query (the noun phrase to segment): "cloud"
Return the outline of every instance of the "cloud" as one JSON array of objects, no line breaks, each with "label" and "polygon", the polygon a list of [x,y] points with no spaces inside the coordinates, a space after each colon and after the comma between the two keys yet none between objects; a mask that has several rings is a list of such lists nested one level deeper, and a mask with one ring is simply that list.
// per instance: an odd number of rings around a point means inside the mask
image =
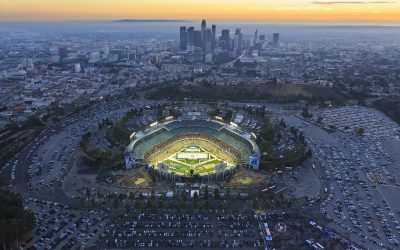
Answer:
[{"label": "cloud", "polygon": [[324,10],[330,10],[332,9],[328,7],[318,6],[309,6],[305,7],[295,6],[286,6],[288,7],[282,6],[284,7],[278,7],[274,9],[277,10],[313,10],[317,11]]},{"label": "cloud", "polygon": [[389,1],[315,1],[311,3],[313,4],[326,5],[343,4],[384,4],[397,3],[399,2]]}]

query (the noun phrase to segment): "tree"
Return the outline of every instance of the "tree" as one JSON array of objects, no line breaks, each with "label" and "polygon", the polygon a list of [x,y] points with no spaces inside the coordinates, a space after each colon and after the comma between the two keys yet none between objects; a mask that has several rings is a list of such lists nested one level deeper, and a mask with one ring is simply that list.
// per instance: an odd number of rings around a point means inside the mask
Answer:
[{"label": "tree", "polygon": [[119,204],[119,199],[118,198],[114,198],[113,201],[113,206],[114,208],[118,208]]},{"label": "tree", "polygon": [[225,196],[225,197],[228,201],[231,197],[229,196],[231,196],[230,191],[230,189],[227,189]]},{"label": "tree", "polygon": [[79,201],[80,203],[80,207],[83,209],[85,205],[85,198],[83,197],[81,197]]},{"label": "tree", "polygon": [[232,110],[228,109],[226,112],[225,116],[223,118],[225,122],[230,122],[232,118],[233,115]]},{"label": "tree", "polygon": [[257,209],[258,207],[258,203],[257,199],[253,199],[252,204],[253,209]]},{"label": "tree", "polygon": [[220,114],[220,109],[217,107],[215,107],[213,111],[210,112],[210,115],[213,116],[219,116]]},{"label": "tree", "polygon": [[308,108],[304,108],[302,111],[301,116],[302,114],[302,117],[306,119],[312,117],[312,114],[310,114]]},{"label": "tree", "polygon": [[160,121],[164,118],[163,113],[163,109],[161,106],[157,109],[156,118],[157,116],[157,121]]},{"label": "tree", "polygon": [[126,213],[129,213],[130,209],[130,207],[128,203],[125,205],[125,209]]},{"label": "tree", "polygon": [[281,204],[280,200],[276,200],[275,203],[275,207],[278,208],[282,205]]},{"label": "tree", "polygon": [[209,195],[208,188],[208,186],[206,186],[204,192],[204,198],[207,199],[208,199]]},{"label": "tree", "polygon": [[214,197],[215,199],[219,199],[220,197],[219,189],[217,187],[214,191]]},{"label": "tree", "polygon": [[361,128],[357,128],[356,131],[355,131],[358,136],[363,136],[365,131],[364,132],[364,128],[360,127]]},{"label": "tree", "polygon": [[195,208],[197,208],[198,202],[199,197],[198,192],[194,192],[193,199],[193,203]]},{"label": "tree", "polygon": [[0,190],[0,198],[1,202],[0,207],[0,247],[3,249],[16,249],[19,247],[18,243],[26,240],[30,233],[33,229],[35,225],[35,218],[33,213],[24,209],[23,203],[20,195],[4,190]]}]

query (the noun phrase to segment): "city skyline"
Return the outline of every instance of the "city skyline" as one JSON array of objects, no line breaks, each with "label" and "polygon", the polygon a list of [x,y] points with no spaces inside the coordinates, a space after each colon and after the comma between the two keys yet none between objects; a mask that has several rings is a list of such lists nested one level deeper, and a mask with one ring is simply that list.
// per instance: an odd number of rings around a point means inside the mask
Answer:
[{"label": "city skyline", "polygon": [[193,20],[201,18],[220,21],[225,20],[256,22],[290,23],[309,24],[343,24],[400,25],[400,1],[390,1],[315,1],[309,0],[279,1],[273,0],[268,2],[256,0],[244,1],[240,0],[230,1],[214,1],[206,0],[202,1],[194,0],[190,1],[174,0],[168,2],[159,0],[139,1],[117,0],[113,1],[109,0],[68,1],[62,0],[56,2],[47,0],[18,0],[14,1],[0,0],[0,21],[51,21],[74,20],[108,20],[129,18],[136,19],[178,19]]}]

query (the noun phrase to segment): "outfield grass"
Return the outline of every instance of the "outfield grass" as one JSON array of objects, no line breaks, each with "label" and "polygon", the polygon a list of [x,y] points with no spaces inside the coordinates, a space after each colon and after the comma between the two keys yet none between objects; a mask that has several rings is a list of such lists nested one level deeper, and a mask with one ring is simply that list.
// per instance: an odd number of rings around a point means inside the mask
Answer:
[{"label": "outfield grass", "polygon": [[216,164],[220,163],[220,160],[216,159],[211,159],[213,160],[206,161],[196,165],[195,167],[204,167],[211,164],[217,165]]},{"label": "outfield grass", "polygon": [[166,159],[165,163],[170,166],[170,171],[171,171],[184,174],[189,175],[191,167],[193,167],[195,175],[196,174],[201,173],[205,173],[210,172],[215,170],[215,166],[221,161],[217,159],[214,159],[196,164],[192,165],[192,166],[186,163],[179,161],[170,159]]},{"label": "outfield grass", "polygon": [[198,160],[186,159],[185,162],[186,163],[190,165],[193,165],[198,164],[202,162],[204,162],[204,160]]},{"label": "outfield grass", "polygon": [[170,171],[173,171],[179,173],[185,174],[189,174],[190,172],[190,165],[184,163],[179,161],[175,161],[170,159],[168,159],[164,162],[170,167]]}]

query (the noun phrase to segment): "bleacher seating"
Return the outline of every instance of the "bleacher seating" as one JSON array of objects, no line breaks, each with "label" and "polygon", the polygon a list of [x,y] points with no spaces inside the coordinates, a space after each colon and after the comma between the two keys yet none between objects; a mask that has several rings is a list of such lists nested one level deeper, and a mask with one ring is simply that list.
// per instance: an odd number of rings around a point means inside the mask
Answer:
[{"label": "bleacher seating", "polygon": [[227,129],[221,124],[217,122],[205,120],[183,120],[181,121],[174,121],[163,124],[161,128],[133,142],[130,146],[134,153],[137,159],[145,159],[154,153],[157,149],[165,147],[164,145],[183,138],[182,136],[186,136],[187,139],[195,138],[207,140],[224,148],[234,149],[229,151],[236,157],[239,157],[241,161],[246,161],[252,152],[253,146],[248,140],[233,132]]}]

